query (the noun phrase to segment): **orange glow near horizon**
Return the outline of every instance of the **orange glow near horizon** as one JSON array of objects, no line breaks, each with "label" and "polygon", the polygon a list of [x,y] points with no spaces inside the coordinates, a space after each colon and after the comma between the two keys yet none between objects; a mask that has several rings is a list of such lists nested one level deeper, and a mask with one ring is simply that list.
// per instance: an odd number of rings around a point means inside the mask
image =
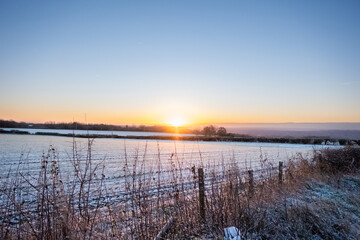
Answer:
[{"label": "orange glow near horizon", "polygon": [[183,106],[177,107],[178,105],[171,103],[172,108],[159,106],[137,109],[129,109],[120,110],[115,108],[101,109],[89,109],[82,111],[79,109],[65,109],[64,107],[50,108],[28,108],[24,109],[17,106],[5,108],[0,106],[0,119],[7,120],[41,123],[51,121],[59,123],[62,122],[71,122],[73,121],[85,123],[125,125],[166,125],[176,127],[187,127],[208,124],[243,123],[281,123],[294,122],[298,123],[331,122],[360,122],[360,114],[356,112],[352,112],[348,114],[344,114],[340,117],[334,114],[328,113],[311,112],[306,114],[302,112],[296,112],[296,110],[288,109],[286,114],[281,111],[255,111],[250,112],[245,110],[235,111],[228,111],[224,109],[221,111],[216,111],[209,108],[201,108],[187,104]]},{"label": "orange glow near horizon", "polygon": [[25,122],[42,123],[52,121],[57,123],[64,122],[68,123],[74,121],[84,123],[104,124],[125,125],[166,125],[174,127],[189,127],[198,125],[211,124],[240,123],[282,123],[293,122],[300,123],[343,122],[357,122],[350,119],[339,119],[332,117],[327,118],[327,120],[320,117],[298,118],[294,117],[283,119],[272,116],[263,117],[259,116],[247,117],[240,117],[235,116],[231,117],[224,114],[222,117],[205,114],[203,116],[195,115],[183,117],[166,118],[161,116],[154,117],[149,114],[144,115],[140,114],[121,114],[99,113],[101,114],[90,113],[86,113],[86,120],[85,117],[85,113],[72,115],[65,112],[60,111],[56,113],[48,111],[46,115],[39,111],[34,111],[29,114],[3,114],[0,119],[5,120],[13,120],[19,122]]}]

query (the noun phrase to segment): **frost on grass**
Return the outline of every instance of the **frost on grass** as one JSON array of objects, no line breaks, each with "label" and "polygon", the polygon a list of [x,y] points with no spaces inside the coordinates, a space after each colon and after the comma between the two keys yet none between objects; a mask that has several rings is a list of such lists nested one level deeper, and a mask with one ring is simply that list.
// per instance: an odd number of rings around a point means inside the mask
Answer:
[{"label": "frost on grass", "polygon": [[252,234],[255,238],[288,239],[360,239],[360,177],[346,175],[334,182],[330,181],[310,180],[306,181],[303,186],[293,193],[289,193],[283,192],[283,195],[276,204],[263,206],[263,209],[252,209],[254,218],[261,218],[261,216],[266,215],[263,222],[258,222]]}]

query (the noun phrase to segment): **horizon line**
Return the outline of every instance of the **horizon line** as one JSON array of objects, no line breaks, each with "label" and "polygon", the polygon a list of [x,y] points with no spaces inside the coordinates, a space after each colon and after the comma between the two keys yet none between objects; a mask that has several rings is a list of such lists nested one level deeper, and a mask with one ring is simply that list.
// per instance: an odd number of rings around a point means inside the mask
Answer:
[{"label": "horizon line", "polygon": [[[218,125],[225,124],[223,125],[236,124],[243,124],[241,125],[250,124],[303,124],[360,124],[360,122],[347,122],[342,121],[338,122],[212,122],[192,123],[182,125],[185,126],[189,126],[214,125]],[[98,123],[93,122],[71,121],[65,122],[67,121],[54,121],[50,120],[46,121],[30,121],[32,122],[19,120],[10,119],[6,120],[0,118],[1,121],[8,121],[21,122],[28,123],[43,124],[52,122],[56,124],[59,123],[75,123],[73,122],[84,124],[94,124],[115,125],[135,125],[140,126],[138,125],[153,126],[169,126],[169,124],[159,123],[161,124],[141,123],[108,123],[104,122]]]}]

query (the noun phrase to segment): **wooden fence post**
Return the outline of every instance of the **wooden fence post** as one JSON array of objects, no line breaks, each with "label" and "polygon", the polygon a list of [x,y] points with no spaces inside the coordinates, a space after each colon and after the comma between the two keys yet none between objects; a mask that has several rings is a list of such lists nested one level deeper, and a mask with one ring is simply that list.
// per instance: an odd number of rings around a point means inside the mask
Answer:
[{"label": "wooden fence post", "polygon": [[203,168],[199,168],[198,171],[199,189],[199,203],[200,213],[200,217],[202,221],[205,221],[205,191],[204,176],[204,172]]},{"label": "wooden fence post", "polygon": [[283,162],[281,161],[279,161],[279,184],[282,184],[283,182]]},{"label": "wooden fence post", "polygon": [[253,170],[249,170],[248,172],[249,176],[249,196],[252,197],[254,193],[254,183]]}]

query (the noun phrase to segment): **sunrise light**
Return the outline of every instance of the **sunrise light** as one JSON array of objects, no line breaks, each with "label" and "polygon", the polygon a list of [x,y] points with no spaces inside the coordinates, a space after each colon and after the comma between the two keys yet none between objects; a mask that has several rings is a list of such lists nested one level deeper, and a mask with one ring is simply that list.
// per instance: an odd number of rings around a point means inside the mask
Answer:
[{"label": "sunrise light", "polygon": [[168,120],[168,124],[174,127],[180,127],[186,124],[186,123],[182,118],[176,117],[174,118],[172,118],[169,122]]}]

